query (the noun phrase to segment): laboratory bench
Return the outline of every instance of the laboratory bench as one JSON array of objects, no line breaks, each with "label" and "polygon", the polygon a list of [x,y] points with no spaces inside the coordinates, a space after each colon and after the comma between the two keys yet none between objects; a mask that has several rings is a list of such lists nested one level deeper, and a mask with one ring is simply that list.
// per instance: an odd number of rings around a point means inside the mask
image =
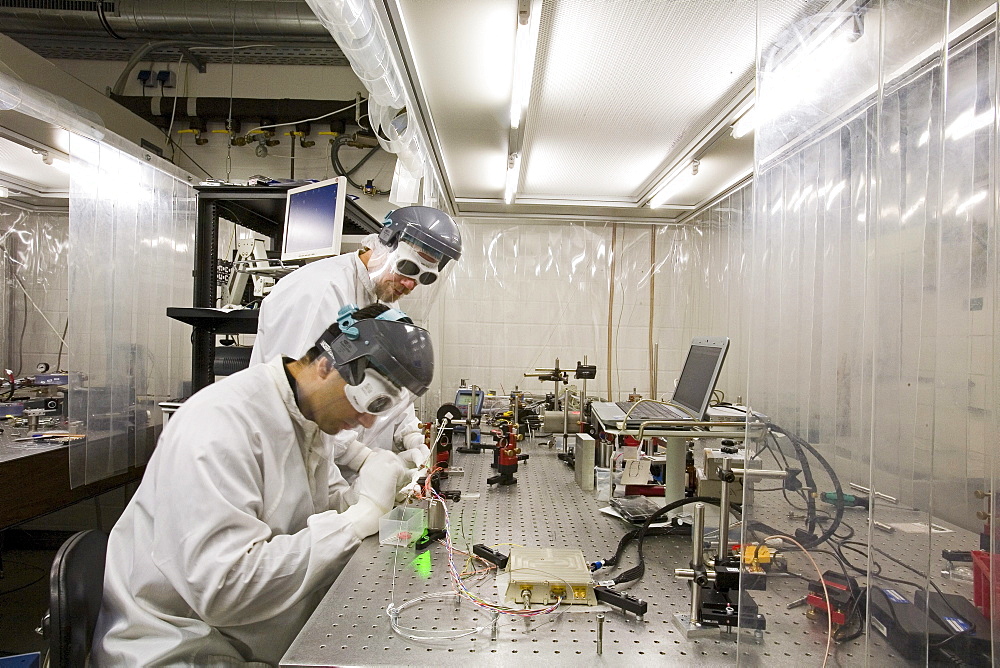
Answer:
[{"label": "laboratory bench", "polygon": [[[445,546],[434,542],[425,552],[379,544],[377,535],[364,540],[282,659],[282,666],[375,665],[461,665],[494,666],[529,665],[670,665],[695,661],[700,665],[736,665],[738,656],[740,665],[781,666],[821,665],[827,641],[827,618],[809,619],[806,606],[789,609],[788,604],[807,595],[807,582],[788,576],[768,576],[766,591],[751,592],[767,622],[762,637],[754,640],[750,632],[726,635],[717,630],[707,637],[687,638],[675,624],[675,615],[690,612],[688,582],[673,577],[673,568],[689,566],[692,549],[689,535],[648,538],[645,544],[646,575],[626,591],[648,602],[648,611],[641,619],[608,606],[564,605],[556,612],[528,619],[500,616],[494,639],[490,615],[466,599],[453,598]],[[581,549],[587,562],[612,556],[622,535],[634,526],[598,511],[607,504],[575,484],[573,471],[549,448],[528,438],[521,447],[531,458],[519,466],[516,485],[488,487],[485,479],[492,474],[490,449],[480,454],[453,453],[451,465],[465,470],[463,475],[451,475],[440,487],[463,492],[460,502],[448,502],[453,547],[470,553],[474,543],[482,543],[506,553],[510,545]],[[911,666],[876,632],[833,646],[829,665]],[[897,532],[876,544],[898,555],[927,553],[927,534]],[[413,636],[455,634],[479,627],[483,630],[455,639],[411,640],[393,632],[386,610],[428,594],[441,594],[402,608],[397,623]],[[754,518],[787,517],[789,508],[779,494],[756,494]],[[973,534],[948,527],[951,532],[935,536],[935,549],[969,550]],[[495,574],[468,582],[468,588],[489,602],[504,603]],[[595,572],[595,580],[610,578],[637,563],[636,549],[631,547],[616,570]],[[815,570],[792,550],[784,550],[793,569],[809,579],[816,579]],[[937,581],[944,591],[973,597],[970,581]],[[876,555],[885,575],[912,580],[914,575]],[[848,521],[856,530],[866,526],[867,513],[848,510]],[[917,511],[893,510],[901,522],[920,521]],[[832,558],[815,554],[821,570],[840,569]],[[602,654],[597,655],[598,612],[603,612]],[[461,570],[466,557],[456,553],[456,567]],[[879,511],[882,522],[892,521],[888,511]],[[707,529],[714,529],[718,520],[707,519]],[[739,530],[734,527],[731,540],[739,539]]]},{"label": "laboratory bench", "polygon": [[[70,466],[70,449],[82,445],[82,441],[67,442],[15,442],[18,435],[6,427],[4,433],[0,434],[0,531],[17,525],[141,479],[146,465],[130,466],[119,474],[87,484],[71,487]],[[92,434],[89,447],[100,447],[101,441],[109,439]],[[155,440],[160,428],[148,427],[144,437]]]}]

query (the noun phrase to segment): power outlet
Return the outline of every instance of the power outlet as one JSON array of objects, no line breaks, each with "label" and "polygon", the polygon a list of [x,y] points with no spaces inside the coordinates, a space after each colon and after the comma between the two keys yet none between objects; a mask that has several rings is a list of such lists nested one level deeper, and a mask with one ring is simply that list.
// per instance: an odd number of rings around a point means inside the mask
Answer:
[{"label": "power outlet", "polygon": [[174,88],[176,84],[176,76],[175,72],[168,70],[161,70],[156,73],[156,85],[160,85],[164,88]]}]

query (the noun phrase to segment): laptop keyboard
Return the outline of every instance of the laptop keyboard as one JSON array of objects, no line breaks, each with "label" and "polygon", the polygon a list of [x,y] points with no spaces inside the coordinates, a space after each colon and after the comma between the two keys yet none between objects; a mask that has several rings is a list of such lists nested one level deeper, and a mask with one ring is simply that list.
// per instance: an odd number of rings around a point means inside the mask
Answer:
[{"label": "laptop keyboard", "polygon": [[[680,410],[669,405],[651,402],[646,402],[638,405],[629,415],[628,419],[649,420],[688,420],[692,418],[689,415]],[[629,409],[633,406],[633,402],[616,402],[618,406],[623,412],[628,413]]]}]

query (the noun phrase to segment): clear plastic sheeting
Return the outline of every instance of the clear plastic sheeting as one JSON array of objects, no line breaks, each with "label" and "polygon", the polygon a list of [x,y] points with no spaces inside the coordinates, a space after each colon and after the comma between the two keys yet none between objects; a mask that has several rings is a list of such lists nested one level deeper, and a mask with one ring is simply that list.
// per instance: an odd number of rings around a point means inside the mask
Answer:
[{"label": "clear plastic sheeting", "polygon": [[[470,218],[460,222],[464,252],[433,305],[421,301],[419,289],[401,301],[401,307],[431,329],[436,352],[435,384],[424,400],[431,413],[442,403],[452,401],[462,379],[505,396],[516,389],[539,394],[554,392],[554,383],[523,375],[556,366],[569,371],[570,384],[582,391],[582,383],[573,378],[578,361],[597,366],[597,378],[588,382],[587,395],[621,401],[634,392],[651,398],[655,381],[657,397],[670,396],[692,336],[729,335],[729,309],[738,307],[737,280],[726,285],[727,269],[713,267],[731,243],[737,243],[742,232],[723,242],[721,236],[704,246],[705,231],[689,226],[659,226],[616,223],[512,222]],[[720,384],[728,394],[739,395],[745,385],[742,364],[729,364]],[[727,199],[727,206],[748,207],[749,197],[739,193]],[[720,208],[718,215],[728,221],[731,214]]]},{"label": "clear plastic sheeting", "polygon": [[[997,87],[995,8],[981,14],[988,4],[885,1],[837,5],[816,1],[814,15],[760,46],[752,220],[705,225],[719,205],[691,220],[711,239],[743,229],[743,248],[718,240],[731,264],[745,253],[753,262],[741,272],[746,286],[732,313],[746,328],[747,404],[766,417],[771,429],[751,446],[765,468],[792,471],[785,483],[759,482],[745,498],[742,544],[777,534],[792,536],[807,549],[816,566],[788,540],[783,547],[789,571],[818,582],[818,570],[857,580],[859,593],[841,611],[845,617],[829,628],[825,611],[795,623],[796,653],[824,654],[840,665],[948,662],[951,654],[978,666],[971,632],[939,627],[916,603],[929,591],[976,599],[970,568],[951,568],[941,551],[979,549],[984,522],[978,515],[996,477],[997,365],[996,105]],[[808,595],[806,581],[768,577],[768,593],[743,589],[741,602],[755,599],[764,618],[785,619],[785,603]],[[740,635],[740,661],[766,661],[787,639],[766,632],[760,645],[747,633]],[[782,2],[758,2],[760,26],[777,22]],[[891,627],[912,610],[918,642]],[[981,573],[980,593],[989,601],[989,575]]]},{"label": "clear plastic sheeting", "polygon": [[18,377],[36,373],[37,365],[44,363],[53,371],[66,368],[66,348],[63,341],[67,319],[67,267],[68,211],[31,211],[0,201],[0,264],[3,268],[1,323],[4,334],[0,347],[4,368],[9,369]]},{"label": "clear plastic sheeting", "polygon": [[83,429],[89,438],[70,450],[70,481],[74,487],[118,474],[147,461],[163,420],[157,403],[184,395],[190,371],[190,328],[167,318],[166,307],[190,304],[195,222],[195,194],[185,174],[154,157],[131,152],[124,141],[96,142],[75,135],[71,137],[71,170],[69,287],[69,339],[72,343],[68,363],[72,372],[69,416],[74,429]]}]

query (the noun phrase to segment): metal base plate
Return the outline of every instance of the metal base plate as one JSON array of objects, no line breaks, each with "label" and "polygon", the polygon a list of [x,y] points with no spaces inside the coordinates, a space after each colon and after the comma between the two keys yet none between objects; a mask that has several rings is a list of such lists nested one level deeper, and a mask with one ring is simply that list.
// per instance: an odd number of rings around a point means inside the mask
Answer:
[{"label": "metal base plate", "polygon": [[719,636],[720,632],[718,627],[708,626],[704,626],[696,621],[692,622],[689,614],[677,613],[673,617],[674,625],[683,636],[686,639]]}]

